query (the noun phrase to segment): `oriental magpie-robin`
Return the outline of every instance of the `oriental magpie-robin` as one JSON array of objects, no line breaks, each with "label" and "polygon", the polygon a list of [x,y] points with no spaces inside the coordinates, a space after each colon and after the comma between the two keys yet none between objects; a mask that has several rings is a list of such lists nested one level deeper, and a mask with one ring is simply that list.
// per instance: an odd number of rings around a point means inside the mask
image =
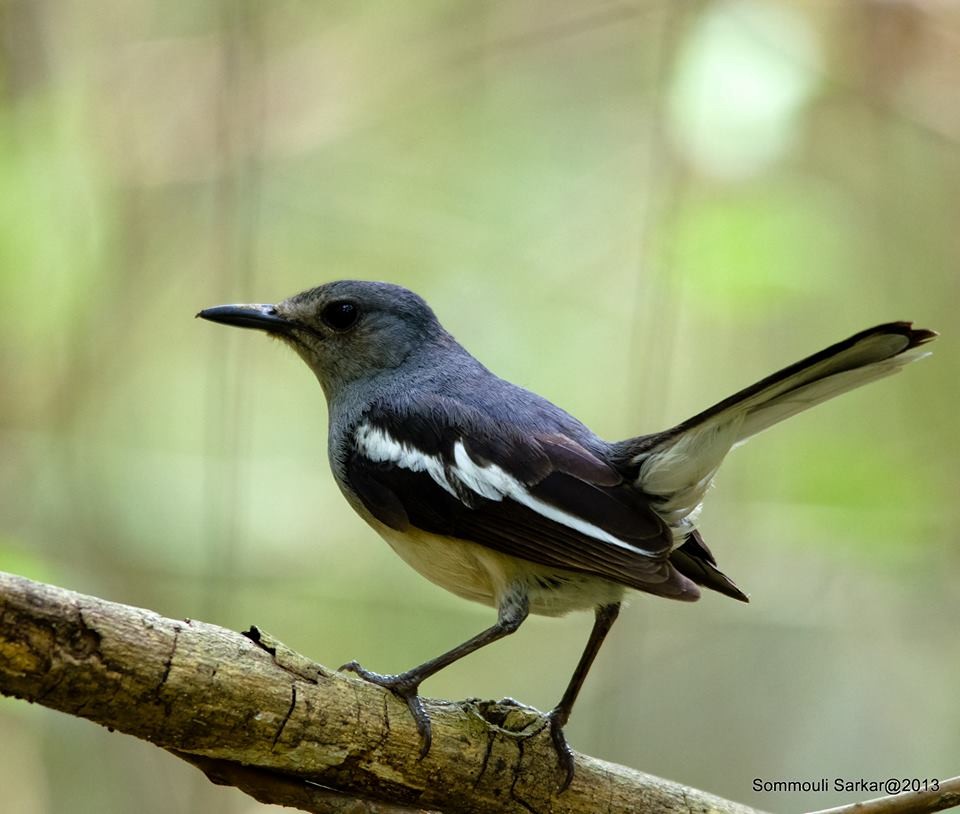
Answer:
[{"label": "oriental magpie-robin", "polygon": [[423,299],[406,289],[386,283],[338,281],[309,290],[274,305],[223,305],[201,311],[198,316],[216,322],[263,330],[285,341],[303,358],[319,380],[329,404],[329,459],[337,484],[352,507],[408,563],[428,579],[462,597],[496,607],[497,623],[452,650],[398,675],[378,675],[352,662],[344,667],[404,699],[418,725],[424,755],[430,747],[430,722],[417,694],[422,681],[458,659],[517,630],[529,613],[557,616],[582,608],[595,610],[595,625],[565,693],[547,718],[566,788],[573,776],[573,757],[562,732],[583,682],[629,588],[685,602],[698,599],[701,586],[745,602],[748,597],[720,569],[696,527],[702,499],[725,455],[735,446],[780,421],[835,396],[892,373],[921,356],[937,333],[897,321],[868,329],[773,374],[668,430],[609,443],[553,403],[493,375],[446,331]]}]

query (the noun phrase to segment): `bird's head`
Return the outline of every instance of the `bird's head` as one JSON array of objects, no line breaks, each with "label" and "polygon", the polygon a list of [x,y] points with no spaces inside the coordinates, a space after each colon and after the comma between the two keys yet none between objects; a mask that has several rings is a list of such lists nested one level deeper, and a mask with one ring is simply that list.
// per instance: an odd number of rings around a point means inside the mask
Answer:
[{"label": "bird's head", "polygon": [[299,354],[314,372],[330,399],[343,387],[353,381],[398,368],[408,357],[436,339],[447,336],[433,312],[423,299],[405,288],[385,283],[344,280],[325,284],[297,294],[276,304],[238,304],[215,306],[201,311],[196,315],[207,320],[235,326],[262,330],[286,342]]}]

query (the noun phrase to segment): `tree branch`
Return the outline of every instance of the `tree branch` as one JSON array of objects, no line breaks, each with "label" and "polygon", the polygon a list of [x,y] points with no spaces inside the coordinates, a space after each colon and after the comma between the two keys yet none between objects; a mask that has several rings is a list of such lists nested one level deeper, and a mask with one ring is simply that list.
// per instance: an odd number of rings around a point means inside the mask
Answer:
[{"label": "tree branch", "polygon": [[811,814],[930,814],[960,805],[960,776],[938,782],[937,790],[902,793],[817,811]]},{"label": "tree branch", "polygon": [[574,814],[598,811],[599,799],[605,812],[717,812],[721,814],[755,814],[754,809],[620,766],[578,754],[576,775],[570,789],[557,796],[557,762],[540,714],[528,708],[487,702],[425,702],[433,720],[433,747],[421,761],[417,731],[404,704],[380,688],[347,675],[333,673],[295,653],[256,629],[241,634],[201,622],[172,620],[147,611],[0,573],[0,692],[33,701],[151,742],[200,768],[214,783],[234,785],[262,802],[282,804],[321,814],[398,814],[429,810],[481,814],[500,812]]}]

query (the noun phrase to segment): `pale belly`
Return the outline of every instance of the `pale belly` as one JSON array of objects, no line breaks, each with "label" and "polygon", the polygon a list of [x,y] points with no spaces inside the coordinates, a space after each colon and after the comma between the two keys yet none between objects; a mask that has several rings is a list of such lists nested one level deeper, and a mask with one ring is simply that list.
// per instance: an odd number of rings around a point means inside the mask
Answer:
[{"label": "pale belly", "polygon": [[463,598],[495,607],[508,586],[520,584],[527,590],[531,613],[549,616],[561,616],[571,611],[591,609],[597,606],[621,601],[625,592],[624,587],[600,578],[544,566],[509,556],[475,543],[412,529],[408,532],[399,532],[370,517],[364,517],[368,522],[405,562],[433,583]]}]

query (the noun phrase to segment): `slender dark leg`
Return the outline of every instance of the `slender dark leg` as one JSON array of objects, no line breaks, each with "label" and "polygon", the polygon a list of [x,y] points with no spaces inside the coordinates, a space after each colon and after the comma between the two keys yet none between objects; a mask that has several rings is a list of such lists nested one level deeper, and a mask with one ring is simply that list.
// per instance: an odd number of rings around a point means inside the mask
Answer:
[{"label": "slender dark leg", "polygon": [[563,696],[555,708],[548,714],[551,737],[557,754],[561,769],[564,773],[564,780],[559,788],[561,792],[569,786],[573,778],[574,772],[573,754],[565,739],[562,729],[566,725],[579,692],[601,646],[618,615],[620,610],[620,602],[596,607],[595,621],[588,641]]},{"label": "slender dark leg", "polygon": [[370,682],[388,689],[401,699],[405,701],[416,723],[421,739],[421,758],[428,754],[431,744],[431,727],[429,717],[424,709],[418,693],[420,683],[454,662],[495,641],[515,632],[530,613],[526,589],[518,587],[502,596],[498,609],[498,620],[494,625],[460,645],[408,671],[394,675],[382,675],[366,670],[354,660],[344,665],[339,670],[353,672]]}]

